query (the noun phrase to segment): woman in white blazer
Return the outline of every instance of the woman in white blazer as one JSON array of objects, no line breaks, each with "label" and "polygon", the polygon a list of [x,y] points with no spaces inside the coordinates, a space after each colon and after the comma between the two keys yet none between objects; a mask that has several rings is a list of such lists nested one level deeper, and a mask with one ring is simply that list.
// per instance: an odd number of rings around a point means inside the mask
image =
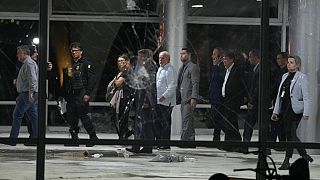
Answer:
[{"label": "woman in white blazer", "polygon": [[[297,56],[289,56],[287,66],[288,72],[283,75],[282,80],[279,87],[274,110],[270,120],[276,121],[280,121],[285,129],[285,136],[287,142],[301,142],[297,136],[296,131],[301,119],[308,120],[310,113],[310,108],[309,89],[308,80],[305,74],[299,71],[301,66],[301,59]],[[286,170],[290,168],[289,160],[292,156],[293,152],[293,148],[287,148],[285,158],[279,170]],[[303,158],[309,162],[314,160],[309,156],[304,148],[297,148],[299,153]]]}]

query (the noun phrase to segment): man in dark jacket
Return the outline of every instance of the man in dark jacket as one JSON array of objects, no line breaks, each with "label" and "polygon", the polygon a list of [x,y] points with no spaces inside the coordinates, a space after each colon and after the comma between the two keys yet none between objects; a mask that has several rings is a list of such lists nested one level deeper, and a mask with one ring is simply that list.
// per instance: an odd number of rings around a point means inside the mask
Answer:
[{"label": "man in dark jacket", "polygon": [[209,96],[209,101],[211,105],[211,109],[210,118],[211,118],[214,125],[213,140],[216,141],[220,141],[220,136],[221,130],[225,131],[224,130],[223,116],[222,118],[223,111],[222,100],[223,100],[222,93],[222,87],[226,70],[222,61],[223,61],[222,53],[223,53],[221,48],[215,48],[213,49],[212,58],[212,64],[210,74]]},{"label": "man in dark jacket", "polygon": [[[73,63],[72,68],[65,86],[66,88],[67,114],[67,120],[70,126],[69,132],[71,133],[71,137],[73,140],[77,140],[79,131],[78,122],[80,118],[84,127],[89,135],[91,140],[95,140],[98,139],[96,135],[95,129],[90,118],[87,114],[88,112],[90,95],[95,85],[96,79],[95,71],[94,71],[92,63],[82,56],[83,51],[80,43],[75,42],[70,45],[70,51],[72,55],[73,59]],[[86,145],[90,147],[94,145],[91,143]]]}]

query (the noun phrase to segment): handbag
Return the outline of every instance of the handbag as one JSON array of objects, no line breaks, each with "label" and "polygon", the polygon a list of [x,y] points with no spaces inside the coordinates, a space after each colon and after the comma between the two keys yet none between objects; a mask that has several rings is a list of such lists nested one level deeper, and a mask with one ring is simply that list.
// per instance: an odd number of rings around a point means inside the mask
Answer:
[{"label": "handbag", "polygon": [[106,102],[110,102],[113,96],[114,96],[115,90],[115,86],[114,84],[115,78],[111,81],[110,81],[107,87],[107,92],[106,90],[105,98]]}]

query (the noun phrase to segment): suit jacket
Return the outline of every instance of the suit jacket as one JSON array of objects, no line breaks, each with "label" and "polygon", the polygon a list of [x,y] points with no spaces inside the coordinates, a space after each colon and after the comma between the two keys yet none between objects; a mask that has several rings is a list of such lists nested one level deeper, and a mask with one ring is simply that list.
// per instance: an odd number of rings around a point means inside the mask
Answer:
[{"label": "suit jacket", "polygon": [[211,70],[210,76],[209,91],[209,100],[211,104],[216,103],[221,103],[222,101],[222,88],[224,80],[224,78],[226,70],[224,66],[223,62],[222,62],[217,65],[212,65]]},{"label": "suit jacket", "polygon": [[245,84],[244,77],[244,73],[242,69],[238,66],[235,63],[231,70],[227,81],[225,87],[225,93],[224,106],[225,106],[234,110],[239,111],[241,104],[242,106],[244,95],[245,97],[246,88],[247,88]]},{"label": "suit jacket", "polygon": [[[294,76],[290,86],[290,97],[293,111],[297,114],[303,113],[304,116],[310,116],[310,106],[309,85],[308,80],[305,74],[299,71],[297,71]],[[279,87],[275,105],[273,112],[273,113],[278,114],[280,113],[281,97],[280,99],[281,91],[281,86],[288,76],[288,72],[282,76],[282,79]]]},{"label": "suit jacket", "polygon": [[258,106],[258,102],[259,88],[259,76],[260,68],[260,64],[258,64],[255,71],[254,70],[253,68],[252,73],[250,78],[250,82],[249,87],[250,85],[249,94],[249,102],[255,106]]},{"label": "suit jacket", "polygon": [[[184,66],[180,67],[179,72],[182,71],[182,77],[180,82],[179,82],[178,83],[177,90],[177,95],[180,95],[181,99],[181,104],[185,104],[189,102],[192,99],[199,99],[199,91],[200,73],[200,69],[198,65],[193,63],[194,62],[188,61],[183,71],[182,67]],[[178,82],[179,81],[179,77],[178,78]]]}]

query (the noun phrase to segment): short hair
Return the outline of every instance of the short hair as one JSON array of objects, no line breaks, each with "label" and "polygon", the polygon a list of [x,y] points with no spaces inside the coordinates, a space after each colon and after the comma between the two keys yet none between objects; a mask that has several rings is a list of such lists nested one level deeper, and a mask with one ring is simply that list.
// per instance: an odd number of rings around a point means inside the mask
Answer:
[{"label": "short hair", "polygon": [[83,49],[81,43],[77,42],[74,42],[70,44],[69,49],[71,50],[73,48],[79,48],[81,51]]},{"label": "short hair", "polygon": [[299,56],[295,55],[290,55],[289,54],[288,59],[291,58],[293,58],[298,66],[299,71],[300,70],[301,64],[301,58]]},{"label": "short hair", "polygon": [[162,51],[158,54],[162,54],[161,53],[167,56],[170,61],[170,55],[168,51]]},{"label": "short hair", "polygon": [[180,50],[183,50],[187,52],[189,54],[191,54],[191,52],[189,48],[185,47],[184,47]]},{"label": "short hair", "polygon": [[29,46],[25,45],[20,45],[22,46],[18,46],[17,49],[18,50],[22,50],[20,51],[27,53],[25,54],[30,55],[30,50]]},{"label": "short hair", "polygon": [[234,51],[229,50],[223,53],[225,54],[222,56],[227,57],[228,57],[232,59],[236,60],[236,56],[234,52]]},{"label": "short hair", "polygon": [[281,52],[276,55],[281,55],[282,58],[287,59],[288,59],[288,53],[286,52]]},{"label": "short hair", "polygon": [[259,50],[255,49],[251,49],[250,51],[252,55],[253,55],[258,58],[260,58],[260,54]]},{"label": "short hair", "polygon": [[218,53],[220,56],[223,55],[223,49],[220,47],[216,47],[212,49],[215,50],[215,48],[218,52]]}]

